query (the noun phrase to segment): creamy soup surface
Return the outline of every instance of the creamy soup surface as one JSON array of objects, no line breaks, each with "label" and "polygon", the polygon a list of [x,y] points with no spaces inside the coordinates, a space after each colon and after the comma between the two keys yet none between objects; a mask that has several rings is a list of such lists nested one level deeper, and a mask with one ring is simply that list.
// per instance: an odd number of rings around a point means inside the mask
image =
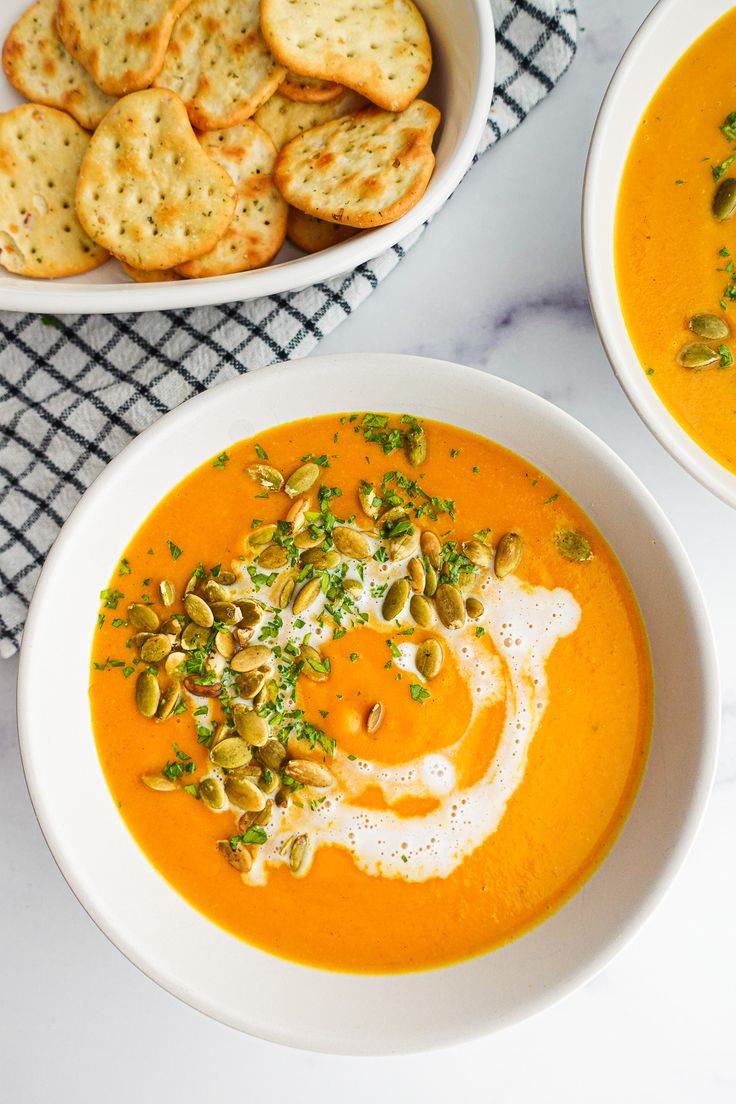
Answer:
[{"label": "creamy soup surface", "polygon": [[458,428],[409,416],[360,413],[328,416],[277,427],[231,447],[189,475],[154,510],[128,544],[105,591],[93,643],[90,700],[98,751],[112,796],[135,839],[156,868],[192,905],[228,931],[274,954],[313,965],[351,971],[402,971],[441,965],[492,949],[546,918],[581,886],[607,852],[626,818],[643,773],[651,727],[652,681],[647,641],[635,597],[615,556],[585,514],[558,486],[518,455]]},{"label": "creamy soup surface", "polygon": [[689,435],[726,468],[736,472],[736,81],[728,45],[736,32],[736,7],[718,21],[682,56],[654,95],[637,127],[620,185],[615,224],[615,259],[617,287],[626,325],[639,360],[657,394]]}]

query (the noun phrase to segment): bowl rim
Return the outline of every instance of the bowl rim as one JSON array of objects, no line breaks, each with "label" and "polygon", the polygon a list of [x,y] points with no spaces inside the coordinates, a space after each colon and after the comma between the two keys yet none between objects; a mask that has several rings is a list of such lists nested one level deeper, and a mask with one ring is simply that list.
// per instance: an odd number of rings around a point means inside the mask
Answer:
[{"label": "bowl rim", "polygon": [[250,301],[257,298],[299,291],[347,273],[376,259],[427,223],[445,204],[472,164],[490,111],[494,89],[495,67],[495,28],[490,0],[464,0],[475,19],[475,32],[478,42],[478,75],[469,112],[457,147],[444,168],[434,173],[424,194],[411,209],[395,221],[359,234],[327,249],[245,272],[197,279],[168,281],[155,284],[117,283],[81,284],[17,277],[18,283],[8,286],[0,284],[0,309],[42,314],[147,312]]},{"label": "bowl rim", "polygon": [[[686,9],[689,19],[694,15],[688,0],[658,0],[629,43],[608,85],[596,118],[585,164],[581,209],[581,230],[583,265],[593,319],[602,345],[617,380],[637,413],[649,430],[684,470],[728,505],[736,508],[736,476],[702,448],[686,431],[671,413],[647,380],[626,328],[618,296],[612,302],[604,285],[613,270],[613,286],[616,287],[613,242],[601,240],[599,228],[603,212],[608,215],[610,208],[600,192],[611,172],[608,138],[610,131],[620,125],[619,99],[631,83],[632,76],[655,52],[665,24]],[[691,45],[732,6],[727,0],[714,0],[714,6],[722,5],[722,10],[707,17],[691,40]],[[650,100],[651,94],[641,101],[636,117],[631,121],[631,135]],[[677,62],[676,58],[660,77],[659,84]]]},{"label": "bowl rim", "polygon": [[[608,445],[573,417],[541,397],[507,380],[449,362],[397,354],[359,354],[315,357],[298,364],[278,364],[221,384],[188,400],[139,435],[109,463],[83,495],[62,528],[44,566],[32,600],[22,646],[17,688],[18,723],[23,770],[38,823],[54,858],[69,887],[100,930],[142,972],[185,1003],[226,1024],[268,1040],[305,1049],[350,1054],[408,1053],[461,1042],[508,1026],[548,1008],[596,976],[624,948],[659,905],[690,850],[706,808],[717,764],[720,724],[720,693],[717,657],[710,622],[698,580],[675,530],[646,486]],[[502,1015],[487,1007],[469,1031],[447,1022],[428,1040],[401,1040],[389,1047],[335,1047],[327,1040],[291,1030],[266,1030],[228,1015],[205,994],[193,992],[180,978],[170,976],[116,929],[115,919],[99,912],[91,888],[80,879],[44,803],[39,778],[33,703],[36,697],[35,640],[43,630],[48,597],[56,585],[56,564],[84,528],[119,471],[146,451],[160,433],[163,422],[169,431],[195,417],[206,417],[206,405],[215,406],[247,389],[251,380],[273,377],[276,384],[288,385],[290,374],[329,369],[344,372],[352,365],[363,372],[378,361],[391,361],[400,366],[453,373],[459,387],[464,381],[487,389],[489,399],[502,402],[506,396],[537,409],[573,439],[570,445],[594,452],[623,486],[625,493],[639,501],[673,564],[697,640],[704,699],[697,777],[691,790],[679,835],[614,936],[604,940],[559,982],[527,996],[522,1006]],[[425,977],[439,972],[471,968],[479,959],[409,975],[339,975],[354,978]],[[320,974],[326,972],[299,965],[298,969]],[[554,915],[561,916],[569,902]]]}]

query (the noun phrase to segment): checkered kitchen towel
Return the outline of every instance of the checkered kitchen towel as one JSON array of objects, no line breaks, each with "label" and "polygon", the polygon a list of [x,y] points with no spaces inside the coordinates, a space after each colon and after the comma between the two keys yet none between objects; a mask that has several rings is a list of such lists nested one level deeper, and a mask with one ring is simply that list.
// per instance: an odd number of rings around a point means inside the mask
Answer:
[{"label": "checkered kitchen towel", "polygon": [[[28,603],[41,565],[59,529],[84,490],[123,446],[161,415],[198,392],[248,370],[310,353],[320,339],[341,323],[393,269],[422,233],[423,227],[378,258],[348,274],[301,291],[245,303],[135,315],[41,317],[0,312],[0,656],[9,657],[18,647]],[[515,128],[552,88],[571,62],[576,50],[577,18],[573,0],[491,0],[497,37],[496,89],[478,155]]]}]

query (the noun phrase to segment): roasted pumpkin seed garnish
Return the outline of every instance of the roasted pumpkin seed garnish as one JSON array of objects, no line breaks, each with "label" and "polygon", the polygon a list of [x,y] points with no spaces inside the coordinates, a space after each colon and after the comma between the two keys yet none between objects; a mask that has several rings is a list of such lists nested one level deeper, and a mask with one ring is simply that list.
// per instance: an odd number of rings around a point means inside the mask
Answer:
[{"label": "roasted pumpkin seed garnish", "polygon": [[523,557],[523,541],[520,535],[516,533],[507,533],[500,539],[496,549],[494,564],[494,570],[497,577],[502,579],[517,570]]},{"label": "roasted pumpkin seed garnish", "polygon": [[415,556],[408,561],[407,570],[412,590],[419,595],[423,593],[426,581],[426,571],[422,561],[419,557]]},{"label": "roasted pumpkin seed garnish", "polygon": [[381,702],[376,702],[369,711],[366,723],[366,728],[368,733],[372,734],[376,732],[380,726],[383,720],[384,710],[383,706]]},{"label": "roasted pumpkin seed garnish", "polygon": [[162,695],[156,713],[157,720],[164,721],[171,717],[180,699],[180,687],[178,681],[172,681]]},{"label": "roasted pumpkin seed garnish", "polygon": [[732,217],[736,211],[736,179],[729,177],[721,181],[714,195],[712,203],[712,211],[715,218],[719,221],[723,221]]},{"label": "roasted pumpkin seed garnish", "polygon": [[455,629],[462,627],[466,619],[465,605],[462,594],[456,585],[442,582],[438,585],[435,597],[435,603],[439,619],[446,628]]},{"label": "roasted pumpkin seed garnish", "polygon": [[415,663],[418,673],[427,681],[435,678],[441,669],[444,658],[443,648],[437,639],[431,638],[418,645],[416,650]]},{"label": "roasted pumpkin seed garnish", "polygon": [[387,540],[387,548],[389,559],[393,561],[400,561],[409,557],[413,557],[419,547],[420,539],[420,531],[413,526],[403,533]]},{"label": "roasted pumpkin seed garnish", "polygon": [[389,588],[385,596],[382,607],[382,615],[386,621],[393,621],[399,616],[404,608],[409,597],[410,589],[408,579],[402,578],[394,581]]},{"label": "roasted pumpkin seed garnish", "polygon": [[246,468],[247,473],[256,483],[272,492],[277,492],[282,488],[284,481],[282,474],[275,468],[269,464],[259,463],[253,463]]},{"label": "roasted pumpkin seed garnish", "polygon": [[280,610],[287,609],[294,593],[296,585],[296,573],[292,572],[284,572],[277,582],[274,593],[274,599],[277,606]]},{"label": "roasted pumpkin seed garnish", "polygon": [[365,537],[359,531],[346,527],[338,526],[333,529],[332,538],[338,552],[349,558],[359,560],[367,560],[370,555],[370,546]]},{"label": "roasted pumpkin seed garnish", "polygon": [[156,791],[165,792],[172,792],[179,788],[176,782],[170,779],[161,772],[146,772],[141,777],[141,781],[149,788]]},{"label": "roasted pumpkin seed garnish", "polygon": [[191,621],[197,625],[204,628],[208,628],[212,626],[214,622],[214,615],[209,605],[200,597],[194,593],[190,593],[184,599],[184,608]]},{"label": "roasted pumpkin seed garnish", "polygon": [[154,664],[158,663],[167,657],[171,651],[171,643],[168,636],[158,633],[149,637],[141,647],[141,659],[146,663]]},{"label": "roasted pumpkin seed garnish", "polygon": [[438,578],[436,568],[430,563],[426,568],[426,579],[424,589],[424,594],[428,597],[432,597],[435,595],[438,584]]},{"label": "roasted pumpkin seed garnish", "polygon": [[361,507],[365,514],[370,517],[375,519],[379,514],[380,501],[373,488],[367,481],[360,481],[358,488],[358,495]]},{"label": "roasted pumpkin seed garnish", "polygon": [[242,738],[238,736],[231,736],[222,740],[210,750],[210,758],[214,764],[228,770],[246,765],[251,761],[252,755],[248,743]]},{"label": "roasted pumpkin seed garnish", "polygon": [[226,796],[223,784],[217,776],[211,775],[202,779],[199,785],[199,797],[207,807],[217,811],[224,809],[226,804]]},{"label": "roasted pumpkin seed garnish", "polygon": [[295,499],[287,512],[285,520],[291,524],[293,534],[297,533],[304,527],[306,514],[309,510],[310,500],[308,496],[302,496]]},{"label": "roasted pumpkin seed garnish", "polygon": [[254,710],[239,703],[235,706],[233,713],[233,720],[238,735],[252,747],[263,747],[269,740],[270,734],[268,722]]},{"label": "roasted pumpkin seed garnish", "polygon": [[692,342],[682,348],[677,355],[677,361],[682,367],[693,369],[701,369],[715,366],[720,363],[721,355],[717,350],[702,342]]},{"label": "roasted pumpkin seed garnish", "polygon": [[160,623],[160,619],[154,610],[148,605],[140,603],[132,603],[128,608],[127,615],[128,621],[131,626],[141,631],[154,633],[159,629]]},{"label": "roasted pumpkin seed garnish", "polygon": [[300,659],[302,662],[301,674],[314,682],[325,682],[329,677],[329,666],[325,662],[318,651],[309,645],[302,645],[300,652]]},{"label": "roasted pumpkin seed garnish", "polygon": [[296,877],[304,877],[308,871],[312,860],[312,847],[310,837],[306,834],[300,834],[295,836],[289,850],[289,866],[292,874]]},{"label": "roasted pumpkin seed garnish", "polygon": [[168,608],[172,606],[175,600],[176,593],[174,584],[170,580],[164,579],[159,582],[159,591],[163,605]]},{"label": "roasted pumpkin seed garnish", "polygon": [[257,560],[259,567],[269,572],[280,569],[288,563],[288,555],[287,551],[283,546],[272,544],[268,546],[258,555]]},{"label": "roasted pumpkin seed garnish", "polygon": [[231,659],[236,649],[235,641],[232,633],[225,630],[219,630],[215,637],[215,645],[218,653],[226,659]]},{"label": "roasted pumpkin seed garnish", "polygon": [[584,562],[590,560],[593,555],[591,545],[585,536],[579,532],[571,529],[562,529],[555,536],[555,543],[558,550],[566,559],[576,562]]},{"label": "roasted pumpkin seed garnish", "polygon": [[691,331],[699,337],[708,340],[722,340],[726,338],[730,335],[730,329],[725,319],[712,314],[703,313],[694,315],[689,321],[688,325]]},{"label": "roasted pumpkin seed garnish", "polygon": [[419,594],[414,594],[411,599],[410,604],[410,613],[416,623],[424,628],[429,628],[434,623],[435,619],[434,608],[431,602],[425,597]]},{"label": "roasted pumpkin seed garnish", "polygon": [[244,673],[269,664],[271,663],[273,656],[270,648],[264,645],[250,645],[235,654],[231,661],[231,668],[238,673]]},{"label": "roasted pumpkin seed garnish", "polygon": [[329,788],[334,782],[333,776],[327,768],[311,760],[292,759],[285,766],[283,773],[305,786],[320,788]]},{"label": "roasted pumpkin seed garnish", "polygon": [[266,673],[258,669],[246,672],[238,677],[237,682],[240,696],[246,699],[254,699],[264,686],[267,677]]},{"label": "roasted pumpkin seed garnish", "polygon": [[298,468],[290,475],[285,484],[284,489],[291,498],[301,495],[310,490],[320,476],[320,470],[319,466],[311,462],[307,462]]},{"label": "roasted pumpkin seed garnish", "polygon": [[299,615],[308,609],[317,599],[321,592],[321,582],[320,578],[316,577],[304,584],[294,599],[292,608],[295,615]]},{"label": "roasted pumpkin seed garnish", "polygon": [[405,439],[405,450],[407,458],[412,466],[418,466],[425,462],[427,451],[427,444],[425,432],[421,426],[417,424],[412,424],[406,434]]},{"label": "roasted pumpkin seed garnish", "polygon": [[253,861],[252,856],[247,846],[240,841],[233,847],[230,840],[220,840],[216,842],[219,851],[228,862],[232,866],[242,874],[246,874],[251,870]]},{"label": "roasted pumpkin seed garnish", "polygon": [[158,707],[160,699],[160,687],[156,678],[150,671],[143,671],[138,677],[136,683],[136,701],[139,712],[145,717],[150,718],[154,716]]},{"label": "roasted pumpkin seed garnish", "polygon": [[279,740],[273,739],[269,739],[263,746],[258,748],[256,754],[260,763],[269,770],[273,772],[279,772],[281,769],[287,754],[285,747]]},{"label": "roasted pumpkin seed garnish", "polygon": [[323,548],[315,547],[302,552],[300,556],[300,562],[304,565],[310,565],[316,570],[325,570],[330,571],[337,567],[341,561],[339,553],[334,550],[325,551]]},{"label": "roasted pumpkin seed garnish", "polygon": [[430,530],[424,530],[421,535],[420,542],[420,547],[423,554],[435,569],[439,569],[441,556],[441,542],[435,533]]},{"label": "roasted pumpkin seed garnish", "polygon": [[483,616],[485,611],[483,603],[475,598],[471,597],[466,600],[466,611],[469,618],[473,620],[476,620]]},{"label": "roasted pumpkin seed garnish", "polygon": [[265,808],[266,798],[261,789],[249,777],[228,777],[224,784],[225,791],[229,801],[239,809],[251,812],[260,812]]},{"label": "roasted pumpkin seed garnish", "polygon": [[481,568],[490,568],[493,564],[493,552],[491,548],[483,542],[475,538],[463,543],[462,548],[465,557],[473,564]]},{"label": "roasted pumpkin seed garnish", "polygon": [[209,637],[210,629],[199,625],[193,621],[184,628],[181,638],[181,647],[187,651],[192,651],[206,644]]}]

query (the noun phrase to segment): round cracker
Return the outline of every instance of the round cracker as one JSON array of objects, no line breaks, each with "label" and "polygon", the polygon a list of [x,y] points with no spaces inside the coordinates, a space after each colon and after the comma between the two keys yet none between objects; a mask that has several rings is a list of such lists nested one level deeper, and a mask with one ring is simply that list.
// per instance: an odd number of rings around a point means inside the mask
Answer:
[{"label": "round cracker", "polygon": [[295,136],[320,124],[348,114],[352,114],[366,105],[365,98],[351,90],[344,90],[339,98],[328,103],[316,104],[296,102],[282,95],[280,88],[256,113],[255,120],[268,134],[278,151]]},{"label": "round cracker", "polygon": [[137,269],[123,261],[120,261],[121,266],[127,275],[136,283],[151,283],[164,282],[172,280],[178,280],[182,278],[176,270],[172,269],[150,270],[149,271]]},{"label": "round cracker", "polygon": [[280,87],[281,94],[297,102],[312,103],[320,103],[329,102],[339,97],[345,91],[344,86],[332,81],[327,81],[317,78],[299,75],[289,71]]},{"label": "round cracker", "polygon": [[46,105],[25,104],[0,115],[0,264],[13,273],[29,276],[53,278],[80,274],[96,268],[107,260],[108,254],[87,235],[77,218],[74,207],[75,186],[80,165],[88,147],[89,135],[70,115]]},{"label": "round cracker", "polygon": [[332,247],[353,236],[358,232],[355,228],[326,221],[305,213],[294,207],[290,207],[288,216],[287,229],[287,235],[290,241],[299,248],[311,254]]},{"label": "round cracker", "polygon": [[235,186],[225,170],[206,155],[192,128],[183,102],[172,92],[160,89],[148,89],[123,98],[109,111],[92,137],[80,168],[76,197],[76,208],[80,221],[92,238],[120,259],[140,270],[169,269],[210,251],[225,232],[233,216],[236,200]]},{"label": "round cracker", "polygon": [[267,46],[259,26],[259,0],[194,0],[176,23],[166,54],[162,69],[155,82],[156,86],[171,89],[184,100],[193,125],[202,130],[215,130],[236,125],[251,117],[260,105],[268,99],[284,79],[285,71],[274,59]]},{"label": "round cracker", "polygon": [[55,107],[67,111],[86,129],[93,130],[116,100],[101,91],[81,64],[68,53],[57,33],[55,18],[57,0],[37,0],[14,25],[4,43],[2,58],[4,71],[10,83],[30,101]]},{"label": "round cracker", "polygon": [[261,0],[261,28],[272,53],[280,63],[296,73],[340,83],[359,92],[385,110],[402,111],[418,96],[427,83],[432,67],[431,44],[424,20],[412,0],[297,0]]},{"label": "round cracker", "polygon": [[277,185],[287,202],[306,213],[325,220],[360,229],[381,225],[394,221],[415,205],[424,193],[434,167],[432,140],[440,119],[440,110],[425,101],[417,100],[401,113],[388,112],[372,107],[313,128],[292,139],[279,153],[274,174]]},{"label": "round cracker", "polygon": [[102,90],[111,96],[119,96],[148,87],[159,73],[174,23],[191,0],[58,0],[57,15],[57,30],[68,51],[87,71]]},{"label": "round cracker", "polygon": [[200,140],[208,155],[226,170],[236,185],[238,200],[233,219],[224,235],[209,253],[178,267],[178,272],[187,277],[208,277],[249,270],[269,263],[285,241],[288,208],[273,180],[273,170],[276,158],[276,149],[267,134],[251,119],[239,126],[203,134]]}]

